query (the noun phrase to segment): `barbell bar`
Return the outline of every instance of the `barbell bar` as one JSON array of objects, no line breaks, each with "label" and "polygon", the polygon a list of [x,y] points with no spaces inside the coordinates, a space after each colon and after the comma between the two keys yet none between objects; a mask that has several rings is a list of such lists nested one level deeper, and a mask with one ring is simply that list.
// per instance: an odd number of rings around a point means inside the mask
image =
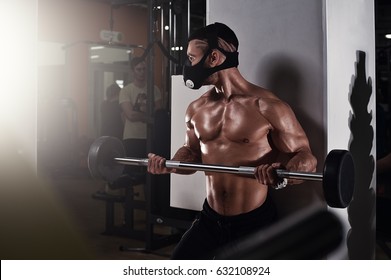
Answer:
[{"label": "barbell bar", "polygon": [[[212,164],[196,163],[191,163],[169,160],[165,160],[165,167],[170,168],[182,169],[187,170],[197,171],[214,172],[235,174],[244,175],[254,175],[256,168],[247,166],[239,166],[237,167]],[[281,169],[276,169],[277,176],[281,178],[294,179],[306,180],[323,181],[323,173],[301,172],[294,172]],[[117,163],[126,165],[143,166],[148,166],[149,158],[141,158],[128,157],[124,158],[113,158]]]},{"label": "barbell bar", "polygon": [[[352,198],[354,189],[354,164],[352,156],[348,150],[331,150],[327,156],[324,164],[323,173],[301,172],[296,172],[280,169],[276,169],[277,176],[281,178],[318,181],[322,182],[325,199],[327,203],[330,207],[341,208],[346,208],[349,204]],[[91,146],[88,155],[88,166],[92,177],[112,182],[123,175],[125,165],[142,166],[148,166],[148,158],[139,158],[125,157],[125,150],[122,143],[119,139],[108,136],[101,136],[94,141]],[[243,166],[236,167],[212,164],[196,163],[189,163],[170,160],[166,160],[165,165],[168,168],[184,169],[196,171],[228,173],[243,175],[250,175],[254,176],[255,167]]]}]

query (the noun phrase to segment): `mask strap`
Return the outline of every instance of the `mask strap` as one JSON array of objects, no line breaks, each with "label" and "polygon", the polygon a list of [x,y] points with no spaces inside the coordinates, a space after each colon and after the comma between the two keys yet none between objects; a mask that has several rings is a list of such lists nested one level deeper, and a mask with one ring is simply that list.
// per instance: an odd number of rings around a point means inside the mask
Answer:
[{"label": "mask strap", "polygon": [[237,67],[239,65],[238,58],[238,52],[224,52],[226,51],[222,52],[225,54],[226,58],[224,62],[218,66],[211,68],[208,69],[213,69],[213,72],[219,71],[225,69],[233,67]]}]

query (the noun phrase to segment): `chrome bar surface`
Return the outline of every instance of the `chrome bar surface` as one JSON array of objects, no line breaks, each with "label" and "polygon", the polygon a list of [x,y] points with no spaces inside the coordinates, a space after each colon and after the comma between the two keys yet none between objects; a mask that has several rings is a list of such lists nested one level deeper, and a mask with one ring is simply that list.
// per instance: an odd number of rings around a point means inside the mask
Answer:
[{"label": "chrome bar surface", "polygon": [[322,181],[323,179],[323,174],[321,173],[301,172],[296,172],[279,169],[276,169],[276,172],[279,177],[291,179],[311,180],[316,181]]},{"label": "chrome bar surface", "polygon": [[[249,175],[254,175],[255,167],[241,166],[237,167],[220,165],[213,164],[191,163],[179,162],[181,161],[166,160],[165,166],[168,168],[173,168],[191,170],[195,171],[214,172]],[[322,181],[323,179],[323,174],[319,173],[303,172],[294,172],[281,169],[276,169],[277,175],[282,178],[307,180]],[[121,164],[130,165],[144,166],[148,166],[148,158],[137,158],[127,157],[125,158],[115,158],[114,160]]]}]

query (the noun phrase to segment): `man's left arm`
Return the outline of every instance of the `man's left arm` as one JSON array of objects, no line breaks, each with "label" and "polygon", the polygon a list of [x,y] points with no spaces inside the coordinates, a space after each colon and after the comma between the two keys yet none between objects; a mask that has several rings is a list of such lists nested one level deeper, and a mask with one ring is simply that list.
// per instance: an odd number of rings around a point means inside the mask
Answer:
[{"label": "man's left arm", "polygon": [[[284,168],[290,171],[315,172],[316,170],[317,160],[312,153],[308,139],[306,134],[289,105],[283,102],[278,102],[277,106],[273,106],[273,113],[270,115],[274,117],[271,121],[273,128],[271,133],[271,137],[274,144],[281,153],[284,154],[286,159],[282,163]],[[289,180],[289,183],[298,183],[303,182],[296,180]]]}]

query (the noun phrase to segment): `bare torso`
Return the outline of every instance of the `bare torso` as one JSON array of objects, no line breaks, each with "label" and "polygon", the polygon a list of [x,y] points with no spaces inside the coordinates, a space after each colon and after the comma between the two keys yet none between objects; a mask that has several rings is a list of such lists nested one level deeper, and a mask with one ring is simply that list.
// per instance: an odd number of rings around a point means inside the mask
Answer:
[{"label": "bare torso", "polygon": [[[275,168],[285,168],[292,171],[315,172],[317,160],[312,154],[307,136],[295,116],[290,106],[268,91],[247,81],[235,66],[215,72],[209,76],[202,84],[215,86],[189,105],[186,112],[186,139],[184,145],[178,149],[172,159],[187,162],[198,162],[236,166],[255,166],[254,177],[223,173],[206,173],[207,191],[207,199],[210,206],[221,215],[230,216],[246,213],[260,207],[265,201],[269,186],[275,186],[280,180],[274,171]],[[148,172],[155,174],[177,173],[190,175],[193,171],[165,167],[165,158],[155,154],[149,153]],[[198,64],[204,56],[205,41],[194,39],[189,42],[187,52],[188,57],[192,66]],[[204,62],[206,68],[216,67],[224,62],[225,56],[217,50],[213,50]],[[288,180],[288,184],[296,184],[300,181]],[[226,43],[227,50],[232,51],[229,47]]]},{"label": "bare torso", "polygon": [[[256,92],[234,95],[228,100],[213,90],[207,93],[191,105],[194,110],[189,110],[188,121],[188,126],[194,130],[194,134],[199,140],[202,162],[206,163],[236,166],[256,166],[263,162],[269,162],[275,160],[275,154],[269,141],[268,134],[272,128],[271,124],[262,114],[260,110],[261,99],[260,94],[265,94],[267,98],[274,98],[267,92],[260,92],[260,87]],[[208,202],[213,209],[220,214],[230,216],[248,212],[262,205],[266,198],[267,192],[267,186],[261,184],[252,177],[223,173],[206,173],[207,195]]]}]

